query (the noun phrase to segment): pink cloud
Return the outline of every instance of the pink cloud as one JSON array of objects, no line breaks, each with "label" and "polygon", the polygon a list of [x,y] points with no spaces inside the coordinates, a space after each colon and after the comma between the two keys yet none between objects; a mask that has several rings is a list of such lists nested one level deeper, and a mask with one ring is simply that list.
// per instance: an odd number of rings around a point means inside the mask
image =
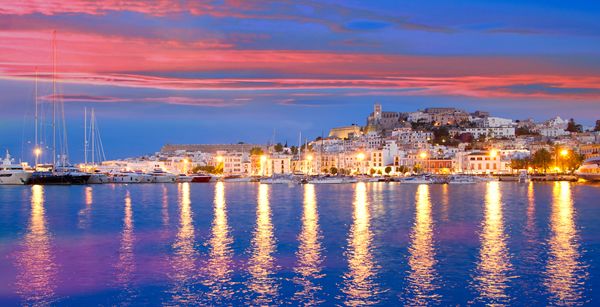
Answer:
[{"label": "pink cloud", "polygon": [[[230,44],[213,39],[188,41],[173,39],[135,38],[87,33],[72,30],[59,33],[57,42],[59,78],[61,82],[175,90],[271,90],[294,89],[349,89],[386,90],[379,94],[392,95],[387,90],[396,90],[396,95],[450,95],[489,98],[504,97],[599,99],[600,77],[592,70],[568,68],[556,62],[542,58],[494,57],[424,56],[293,50],[241,50]],[[41,79],[49,79],[51,71],[50,31],[24,30],[0,30],[0,79],[32,79],[37,67]],[[176,77],[177,73],[190,73],[208,76],[213,72],[236,74],[240,71],[256,72],[253,77],[244,78]],[[522,87],[543,82],[553,86],[523,91]],[[174,99],[172,103],[210,105],[211,101],[187,101]],[[273,78],[261,77],[262,72],[274,72],[283,77]]]},{"label": "pink cloud", "polygon": [[83,94],[60,94],[55,95],[48,95],[39,97],[41,101],[50,102],[55,100],[63,102],[90,102],[105,103],[128,102],[134,103],[138,102],[155,103],[161,103],[175,105],[199,106],[208,107],[226,107],[239,106],[247,103],[251,101],[251,98],[236,98],[228,100],[229,99],[215,98],[203,98],[178,96],[156,97],[144,97],[134,98],[120,97],[98,96]]}]

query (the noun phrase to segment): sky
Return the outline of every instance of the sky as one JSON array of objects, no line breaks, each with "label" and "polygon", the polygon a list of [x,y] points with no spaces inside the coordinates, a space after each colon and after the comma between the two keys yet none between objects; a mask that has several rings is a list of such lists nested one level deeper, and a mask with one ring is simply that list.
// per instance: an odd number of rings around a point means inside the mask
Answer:
[{"label": "sky", "polygon": [[[331,127],[363,123],[377,101],[388,111],[408,111],[439,106],[458,107],[468,111],[485,110],[496,116],[542,120],[559,115],[591,126],[600,116],[600,1],[411,1],[302,1],[183,1],[179,0],[121,1],[46,0],[10,1],[0,0],[0,149],[9,149],[15,158],[32,161],[36,70],[38,78],[37,98],[46,117],[54,97],[64,103],[70,155],[75,162],[83,157],[83,109],[94,107],[107,158],[137,156],[157,151],[165,143],[265,143],[273,140],[296,145],[300,132],[309,139],[326,134]],[[52,34],[56,32],[57,94],[52,91]],[[41,125],[49,131],[47,118]]]}]

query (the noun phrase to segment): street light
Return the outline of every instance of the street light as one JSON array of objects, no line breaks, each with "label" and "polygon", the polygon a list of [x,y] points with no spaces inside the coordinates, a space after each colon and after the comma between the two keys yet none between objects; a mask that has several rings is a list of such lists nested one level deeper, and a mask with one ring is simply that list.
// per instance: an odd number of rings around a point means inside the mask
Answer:
[{"label": "street light", "polygon": [[312,154],[308,154],[306,157],[306,158],[308,162],[307,167],[307,171],[308,175],[311,175],[312,167],[312,162],[314,158]]},{"label": "street light", "polygon": [[35,165],[37,166],[39,158],[39,157],[42,153],[42,150],[38,147],[34,149],[35,161]]},{"label": "street light", "polygon": [[222,155],[221,157],[220,155],[216,157],[217,162],[221,163],[221,161],[222,163],[224,159]]},{"label": "street light", "polygon": [[498,156],[498,151],[494,149],[493,148],[490,152],[490,157],[494,158]]},{"label": "street light", "polygon": [[[422,160],[424,160],[428,159],[428,155],[427,152],[424,151],[420,153],[419,156]],[[428,164],[427,167],[428,169]]]},{"label": "street light", "polygon": [[366,157],[364,153],[360,152],[356,155],[356,157],[359,162],[359,167],[358,171],[359,173],[363,173],[362,168],[363,168],[363,164],[362,162]]},{"label": "street light", "polygon": [[565,157],[569,154],[569,150],[565,149],[563,149],[560,151],[560,155],[564,157]]}]

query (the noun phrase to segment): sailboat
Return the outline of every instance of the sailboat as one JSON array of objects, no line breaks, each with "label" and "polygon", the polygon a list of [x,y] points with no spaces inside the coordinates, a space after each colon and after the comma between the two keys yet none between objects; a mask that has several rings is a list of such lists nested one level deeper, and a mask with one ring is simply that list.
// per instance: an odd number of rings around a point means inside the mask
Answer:
[{"label": "sailboat", "polygon": [[[56,31],[54,31],[52,43],[53,53],[53,76],[52,85],[53,89],[52,102],[52,159],[53,161],[51,165],[36,165],[36,169],[31,178],[30,183],[35,184],[85,184],[89,178],[90,174],[83,173],[73,166],[69,164],[67,151],[68,147],[66,133],[66,123],[64,111],[64,103],[60,102],[61,109],[58,110],[57,94],[56,87]],[[61,130],[57,132],[57,112],[60,111],[61,121]],[[36,144],[37,142],[38,127],[37,118],[37,92],[36,94]],[[36,160],[40,150],[37,143],[35,150]],[[60,141],[60,155],[57,155],[57,145]],[[57,156],[60,159],[57,161]]]},{"label": "sailboat", "polygon": [[[86,172],[90,173],[90,177],[87,182],[89,184],[98,184],[107,183],[111,181],[109,176],[99,170],[96,163],[106,159],[101,139],[96,121],[95,110],[91,109],[89,132],[89,139],[88,137],[87,114],[87,107],[84,112],[84,163],[83,168]],[[91,159],[91,163],[88,165],[88,153],[90,153]],[[99,161],[95,161],[97,156]],[[91,148],[88,146],[91,142]]]}]

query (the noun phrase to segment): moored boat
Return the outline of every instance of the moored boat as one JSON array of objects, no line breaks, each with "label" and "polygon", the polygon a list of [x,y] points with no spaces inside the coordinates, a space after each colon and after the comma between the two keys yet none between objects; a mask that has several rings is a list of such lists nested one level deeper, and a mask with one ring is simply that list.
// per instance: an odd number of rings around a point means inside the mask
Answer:
[{"label": "moored boat", "polygon": [[212,176],[206,174],[196,173],[198,174],[194,174],[188,175],[192,178],[191,182],[196,183],[203,183],[210,182],[212,178]]},{"label": "moored boat", "polygon": [[3,161],[2,165],[0,165],[0,185],[20,185],[27,184],[32,176],[32,173],[25,170],[23,166],[19,164],[13,164],[13,160],[11,159],[10,155],[7,150],[5,159]]},{"label": "moored boat", "polygon": [[168,173],[161,169],[154,169],[149,175],[153,176],[152,177],[152,182],[155,183],[171,183],[176,182],[176,178],[178,177],[172,174]]},{"label": "moored boat", "polygon": [[336,184],[351,183],[355,183],[359,181],[355,178],[353,177],[339,176],[326,176],[322,177],[316,177],[308,180],[308,183],[315,184]]},{"label": "moored boat", "polygon": [[595,157],[585,160],[583,163],[577,170],[574,174],[579,178],[590,181],[600,181],[600,157]]}]

